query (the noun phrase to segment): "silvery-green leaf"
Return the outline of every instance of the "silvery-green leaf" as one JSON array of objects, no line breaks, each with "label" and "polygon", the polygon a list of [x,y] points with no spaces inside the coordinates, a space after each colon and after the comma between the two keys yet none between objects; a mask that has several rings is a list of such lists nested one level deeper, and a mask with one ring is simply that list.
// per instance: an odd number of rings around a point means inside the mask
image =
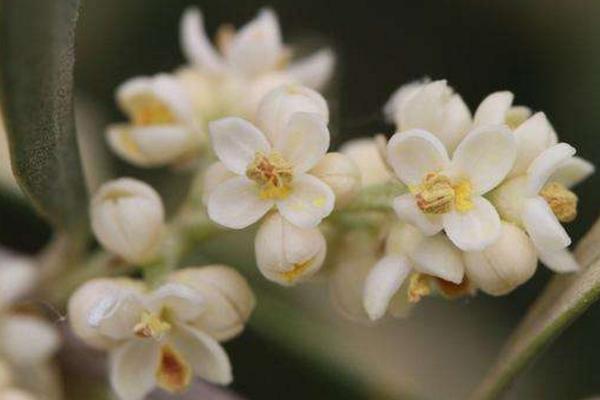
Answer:
[{"label": "silvery-green leaf", "polygon": [[514,379],[544,347],[557,337],[575,320],[586,311],[588,307],[600,298],[600,220],[595,223],[591,230],[579,244],[575,252],[576,258],[584,268],[577,274],[555,276],[530,309],[507,343],[495,364],[472,396],[472,399],[495,399],[505,391]]},{"label": "silvery-green leaf", "polygon": [[0,88],[2,95],[2,110],[9,141],[13,170],[18,184],[40,213],[50,221],[55,227],[78,232],[87,225],[87,191],[83,176],[76,135],[73,108],[73,75],[75,26],[78,14],[79,0],[7,0],[1,3],[0,38]]}]

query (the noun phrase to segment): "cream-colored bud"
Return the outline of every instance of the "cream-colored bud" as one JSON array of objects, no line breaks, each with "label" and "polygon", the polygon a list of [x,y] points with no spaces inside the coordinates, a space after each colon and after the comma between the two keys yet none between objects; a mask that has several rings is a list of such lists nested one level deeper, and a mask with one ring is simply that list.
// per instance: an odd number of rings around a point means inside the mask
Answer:
[{"label": "cream-colored bud", "polygon": [[150,261],[155,257],[161,242],[162,231],[164,226],[164,211],[162,202],[157,192],[150,186],[140,181],[130,178],[121,178],[102,185],[93,197],[91,204],[91,216],[92,228],[98,241],[109,251],[118,255],[131,263],[144,263]]},{"label": "cream-colored bud", "polygon": [[97,328],[90,324],[90,318],[93,309],[97,307],[101,302],[109,302],[125,290],[129,290],[142,293],[143,285],[130,279],[97,278],[89,281],[78,288],[68,301],[68,318],[72,331],[83,341],[90,346],[99,349],[108,349],[115,346],[118,342],[100,333]]},{"label": "cream-colored bud", "polygon": [[190,267],[179,270],[168,277],[169,281],[185,284],[199,291],[205,300],[206,308],[196,321],[191,322],[196,326],[220,341],[227,340],[237,335],[242,331],[252,312],[256,303],[255,297],[245,278],[234,269],[223,265],[211,265],[202,267]]},{"label": "cream-colored bud", "polygon": [[489,194],[489,198],[503,220],[510,222],[519,226],[522,225],[521,216],[527,192],[527,177],[523,175],[508,180],[495,189]]},{"label": "cream-colored bud", "polygon": [[46,361],[56,352],[60,344],[60,337],[54,325],[44,319],[32,315],[18,314],[10,314],[4,316],[0,326],[0,336],[2,339],[2,351],[7,360],[13,365],[24,367],[30,367]]},{"label": "cream-colored bud", "polygon": [[494,244],[479,252],[465,252],[464,257],[467,276],[477,287],[489,294],[497,296],[506,294],[525,282],[534,274],[537,264],[537,257],[535,249],[531,240],[521,229],[510,223],[503,222],[501,237]]},{"label": "cream-colored bud", "polygon": [[333,152],[325,155],[311,171],[311,174],[317,177],[327,184],[333,191],[335,195],[335,203],[336,207],[343,207],[349,203],[359,193],[361,186],[361,177],[360,172],[357,166],[351,158],[343,154]]},{"label": "cream-colored bud", "polygon": [[13,254],[0,249],[0,309],[10,305],[33,289],[39,277],[38,271],[32,259]]},{"label": "cream-colored bud", "polygon": [[351,158],[357,166],[360,172],[363,187],[378,184],[383,184],[390,180],[391,175],[382,158],[375,140],[364,138],[352,140],[346,143],[341,147],[340,152]]},{"label": "cream-colored bud", "polygon": [[258,231],[255,240],[255,250],[258,267],[262,274],[268,279],[283,285],[289,286],[305,280],[315,273],[322,267],[326,253],[326,240],[318,228],[306,229],[299,228],[289,223],[278,213],[273,213],[265,219]]}]

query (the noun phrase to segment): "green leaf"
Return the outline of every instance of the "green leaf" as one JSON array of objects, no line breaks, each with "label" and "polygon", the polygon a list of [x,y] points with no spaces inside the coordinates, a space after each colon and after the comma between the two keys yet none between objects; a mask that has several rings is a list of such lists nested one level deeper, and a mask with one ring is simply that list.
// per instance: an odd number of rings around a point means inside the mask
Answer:
[{"label": "green leaf", "polygon": [[575,252],[576,257],[584,269],[577,274],[557,276],[552,280],[530,309],[507,343],[497,361],[483,381],[473,394],[471,399],[493,399],[498,398],[518,375],[551,341],[555,339],[592,304],[600,298],[600,220],[598,220],[592,229],[579,244]]},{"label": "green leaf", "polygon": [[79,233],[86,227],[88,202],[76,135],[73,107],[73,77],[75,26],[78,16],[79,0],[6,0],[1,3],[0,38],[0,83],[2,106],[9,142],[13,169],[18,183],[38,211],[57,228]]}]

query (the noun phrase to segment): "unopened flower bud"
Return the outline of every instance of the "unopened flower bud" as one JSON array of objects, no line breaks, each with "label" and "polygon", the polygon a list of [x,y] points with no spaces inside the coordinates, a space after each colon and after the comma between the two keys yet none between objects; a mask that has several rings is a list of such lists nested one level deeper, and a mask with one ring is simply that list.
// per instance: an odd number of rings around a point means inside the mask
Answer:
[{"label": "unopened flower bud", "polygon": [[156,191],[148,185],[140,181],[129,178],[122,178],[103,184],[92,199],[91,208],[91,214],[92,228],[98,241],[109,251],[118,255],[130,263],[143,263],[152,260],[160,245],[161,234],[164,224],[164,211],[161,199]]},{"label": "unopened flower bud", "polygon": [[323,264],[326,253],[326,240],[318,228],[303,229],[289,223],[278,213],[273,213],[265,219],[257,233],[255,241],[255,250],[258,267],[262,274],[269,280],[288,286],[305,280],[319,270]]},{"label": "unopened flower bud", "polygon": [[197,320],[192,323],[220,341],[227,340],[237,335],[242,331],[254,308],[256,303],[255,297],[245,278],[235,270],[229,267],[221,265],[198,267],[190,267],[179,270],[168,277],[169,281],[185,284],[197,290],[205,300],[205,309]]},{"label": "unopened flower bud", "polygon": [[362,187],[373,185],[386,183],[391,177],[389,170],[385,164],[378,147],[376,140],[364,138],[352,140],[346,143],[341,147],[340,152],[351,158],[357,166],[361,175]]},{"label": "unopened flower bud", "polygon": [[340,153],[327,153],[311,171],[311,174],[317,177],[327,184],[333,191],[335,195],[335,201],[336,207],[343,207],[349,203],[358,193],[361,187],[361,177],[358,168],[351,158]]},{"label": "unopened flower bud", "polygon": [[108,307],[115,304],[117,297],[126,291],[134,292],[141,292],[143,288],[133,280],[125,279],[98,278],[89,281],[78,288],[69,300],[68,307],[68,318],[72,331],[83,341],[90,346],[99,349],[107,349],[115,346],[118,342],[101,333],[97,328],[90,323],[90,318],[92,318],[92,311],[103,303]]},{"label": "unopened flower bud", "polygon": [[476,252],[465,252],[464,257],[467,276],[477,287],[489,294],[497,296],[506,294],[525,282],[534,274],[537,264],[537,255],[532,242],[526,234],[519,228],[512,224],[503,222],[501,236],[496,242],[482,251]]}]

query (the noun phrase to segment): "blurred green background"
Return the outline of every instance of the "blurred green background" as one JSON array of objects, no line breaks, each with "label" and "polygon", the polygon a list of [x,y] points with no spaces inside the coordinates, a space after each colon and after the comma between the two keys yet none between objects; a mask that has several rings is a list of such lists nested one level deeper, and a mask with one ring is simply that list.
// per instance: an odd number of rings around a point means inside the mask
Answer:
[{"label": "blurred green background", "polygon": [[[401,84],[418,78],[447,79],[473,109],[490,91],[511,90],[516,94],[516,103],[545,111],[562,139],[576,146],[580,155],[599,164],[600,155],[600,1],[519,0],[509,1],[382,1],[316,0],[263,2],[223,0],[196,1],[178,0],[84,0],[78,29],[76,75],[77,90],[106,121],[123,119],[114,105],[113,90],[119,83],[133,76],[171,70],[184,63],[178,42],[178,21],[185,7],[194,3],[202,8],[210,35],[221,23],[232,22],[238,26],[253,17],[261,6],[272,6],[278,14],[286,41],[297,44],[308,39],[332,46],[338,54],[338,67],[330,98],[336,114],[336,141],[382,132],[392,133],[392,128],[384,123],[380,109],[391,93]],[[289,307],[273,318],[306,344],[294,347],[272,337],[268,331],[253,328],[226,346],[233,360],[235,375],[234,391],[249,399],[376,399],[397,398],[462,399],[482,377],[508,335],[551,275],[541,267],[534,279],[507,297],[495,298],[481,295],[474,299],[450,303],[429,299],[421,303],[411,320],[387,321],[373,328],[342,321],[332,310],[324,284],[287,290],[256,281]],[[518,379],[506,399],[574,399],[600,393],[600,305],[594,306]],[[0,242],[27,251],[40,248],[49,235],[48,229],[12,200],[2,198],[7,206],[0,209]],[[600,179],[597,174],[576,189],[580,197],[580,218],[568,227],[575,240],[582,236],[599,215]],[[234,265],[246,264],[253,244],[248,237],[246,248],[228,256]],[[92,134],[102,135],[100,128]]]}]

